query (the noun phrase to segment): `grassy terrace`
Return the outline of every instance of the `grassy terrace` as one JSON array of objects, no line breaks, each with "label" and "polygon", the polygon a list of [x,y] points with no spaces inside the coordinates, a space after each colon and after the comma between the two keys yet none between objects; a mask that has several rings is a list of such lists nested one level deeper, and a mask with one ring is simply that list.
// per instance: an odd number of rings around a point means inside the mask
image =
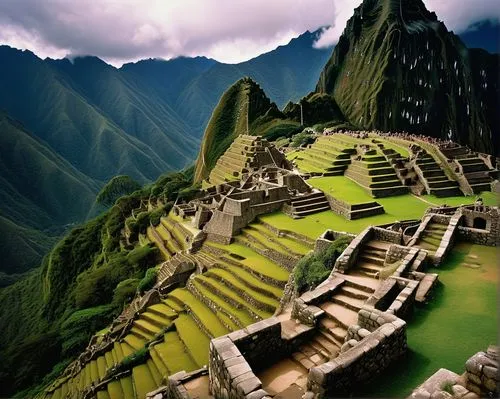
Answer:
[{"label": "grassy terrace", "polygon": [[[429,194],[420,198],[407,194],[398,197],[378,198],[377,202],[384,206],[385,214],[350,221],[330,211],[309,215],[301,219],[292,219],[283,213],[277,212],[268,215],[260,216],[261,220],[277,228],[285,230],[291,230],[315,239],[327,229],[358,233],[368,226],[373,225],[389,223],[399,220],[420,219],[429,206],[438,206],[444,204],[451,206],[473,203],[477,197],[456,197],[438,198]],[[355,183],[343,176],[326,177],[309,179],[308,182],[315,187],[322,189],[323,191],[349,203],[354,204],[373,201],[374,199]],[[485,192],[480,194],[486,205],[498,205],[497,199],[494,193]]]},{"label": "grassy terrace", "polygon": [[459,374],[463,373],[466,360],[475,353],[486,349],[489,344],[496,344],[498,337],[498,314],[493,310],[498,308],[498,297],[497,284],[499,273],[497,264],[498,252],[497,248],[460,243],[454,249],[443,265],[435,272],[439,273],[440,284],[436,290],[434,299],[425,307],[417,308],[408,325],[408,337],[409,353],[405,358],[391,367],[370,387],[359,393],[366,397],[407,397],[412,390],[440,368],[444,367]]},{"label": "grassy terrace", "polygon": [[[223,245],[215,243],[208,244],[217,248],[223,249],[245,259],[237,259],[239,262],[258,273],[272,278],[279,281],[288,281],[288,273],[286,270],[271,262],[266,258],[243,245],[238,243],[233,243],[229,245]],[[278,212],[289,220],[291,220],[290,217]]]}]

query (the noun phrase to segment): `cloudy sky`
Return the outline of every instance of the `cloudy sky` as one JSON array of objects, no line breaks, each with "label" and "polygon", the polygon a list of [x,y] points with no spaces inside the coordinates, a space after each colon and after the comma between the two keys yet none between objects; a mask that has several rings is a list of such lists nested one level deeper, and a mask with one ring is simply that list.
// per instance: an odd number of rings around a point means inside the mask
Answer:
[{"label": "cloudy sky", "polygon": [[[84,0],[0,0],[0,43],[31,50],[41,57],[61,58],[67,55],[95,55],[118,66],[124,62],[153,57],[170,58],[181,55],[191,56],[202,55],[224,62],[233,63],[249,59],[283,44],[307,30],[315,30],[322,26],[331,25],[316,45],[323,46],[335,44],[354,8],[360,4],[362,0]],[[497,0],[423,0],[428,9],[435,11],[451,30],[461,34],[473,23],[486,19],[500,20],[500,8]]]}]

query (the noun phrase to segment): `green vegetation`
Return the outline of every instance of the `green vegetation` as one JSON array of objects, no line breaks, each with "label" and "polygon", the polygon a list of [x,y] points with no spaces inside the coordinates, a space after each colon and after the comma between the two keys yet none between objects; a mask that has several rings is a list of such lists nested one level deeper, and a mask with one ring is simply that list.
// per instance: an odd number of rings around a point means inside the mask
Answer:
[{"label": "green vegetation", "polygon": [[407,397],[413,389],[441,368],[446,368],[460,374],[464,371],[465,361],[478,351],[484,351],[488,345],[496,343],[498,338],[498,313],[492,310],[497,309],[498,297],[497,283],[499,272],[497,262],[498,252],[496,248],[460,243],[453,250],[438,270],[440,283],[435,292],[432,301],[424,307],[417,307],[408,324],[408,355],[387,369],[374,384],[364,388],[362,392],[356,393],[356,396],[372,397]]},{"label": "green vegetation", "polygon": [[[159,254],[157,248],[150,244],[132,246],[124,243],[123,232],[127,218],[131,217],[133,211],[149,201],[157,202],[162,209],[157,218],[166,211],[160,203],[173,203],[179,191],[191,185],[192,170],[163,176],[155,183],[124,197],[120,197],[110,209],[98,217],[74,229],[58,243],[44,260],[42,266],[11,286],[0,290],[1,305],[0,318],[9,322],[0,325],[1,338],[0,351],[3,361],[0,367],[0,396],[9,396],[14,392],[40,381],[43,376],[48,373],[55,364],[74,357],[86,346],[92,334],[100,330],[122,311],[123,305],[132,298],[141,281],[143,290],[151,284],[152,272],[146,272],[158,263]],[[41,346],[44,350],[33,350],[37,345]]]},{"label": "green vegetation", "polygon": [[329,247],[319,254],[312,253],[305,256],[298,262],[295,268],[294,275],[295,287],[299,293],[313,289],[328,277],[338,257],[350,243],[351,238],[347,236],[337,238],[331,243]]},{"label": "green vegetation", "polygon": [[152,267],[154,268],[149,268],[146,272],[145,276],[139,283],[137,287],[137,288],[141,294],[150,289],[153,287],[156,281],[157,271],[157,267]]},{"label": "green vegetation", "polygon": [[[271,214],[260,216],[261,220],[279,229],[295,231],[314,239],[328,229],[353,233],[360,233],[367,225],[376,225],[411,219],[420,219],[429,206],[470,204],[474,203],[477,196],[465,197],[453,197],[437,198],[429,195],[418,197],[409,194],[400,196],[375,199],[382,205],[387,213],[356,220],[347,220],[331,211],[327,211],[307,216],[301,219],[293,219],[282,213],[278,212]],[[335,192],[334,196],[347,202],[352,201],[361,202],[374,201],[360,187],[344,176],[329,177],[307,180],[318,188],[324,187],[326,193]],[[495,193],[480,193],[486,205],[497,205],[497,199]],[[361,191],[356,194],[357,189]]]},{"label": "green vegetation", "polygon": [[[217,160],[227,149],[239,134],[255,134],[256,127],[275,118],[280,118],[282,115],[274,103],[270,101],[258,84],[248,78],[244,78],[233,84],[223,95],[213,113],[205,131],[195,170],[195,182],[200,182],[206,178],[215,165]],[[261,117],[257,123],[257,117]]]},{"label": "green vegetation", "polygon": [[138,190],[142,187],[130,177],[125,175],[120,175],[112,178],[101,190],[98,194],[96,198],[96,202],[106,207],[112,206],[119,197],[130,194],[134,191]]},{"label": "green vegetation", "polygon": [[291,145],[291,147],[297,148],[311,143],[314,142],[314,138],[311,133],[303,132],[302,132],[292,136]]}]

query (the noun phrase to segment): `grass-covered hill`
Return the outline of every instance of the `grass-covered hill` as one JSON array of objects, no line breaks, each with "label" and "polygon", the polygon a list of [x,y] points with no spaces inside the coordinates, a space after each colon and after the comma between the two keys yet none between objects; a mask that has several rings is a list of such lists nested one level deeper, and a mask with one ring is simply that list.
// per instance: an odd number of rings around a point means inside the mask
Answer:
[{"label": "grass-covered hill", "polygon": [[367,129],[394,130],[404,130],[459,141],[481,151],[491,153],[500,151],[498,139],[500,126],[498,115],[499,86],[498,81],[499,55],[489,55],[485,50],[468,50],[458,37],[447,30],[444,24],[438,20],[436,14],[428,11],[421,0],[365,0],[354,12],[318,81],[316,91],[333,95],[343,113],[349,121]]},{"label": "grass-covered hill", "polygon": [[[124,304],[129,302],[134,295],[138,286],[145,286],[153,274],[146,271],[157,266],[161,260],[157,249],[146,237],[146,230],[150,223],[167,214],[179,192],[192,184],[192,169],[186,172],[164,175],[155,182],[117,200],[111,208],[99,216],[71,230],[50,252],[44,259],[41,267],[32,270],[23,278],[10,286],[0,289],[0,359],[0,397],[8,397],[36,382],[49,372],[57,362],[62,368],[86,346],[92,334],[103,328],[120,313]],[[140,239],[130,244],[124,235],[125,224]],[[0,227],[3,233],[3,220],[0,216]],[[56,374],[62,370],[56,369]]]},{"label": "grass-covered hill", "polygon": [[283,131],[296,130],[299,124],[291,120],[286,120],[284,115],[278,109],[275,103],[271,102],[259,85],[250,78],[243,78],[234,83],[223,95],[214,111],[205,131],[195,169],[195,181],[199,182],[208,177],[210,170],[214,167],[217,160],[225,151],[239,134],[263,134],[266,138],[270,135],[281,135]]}]

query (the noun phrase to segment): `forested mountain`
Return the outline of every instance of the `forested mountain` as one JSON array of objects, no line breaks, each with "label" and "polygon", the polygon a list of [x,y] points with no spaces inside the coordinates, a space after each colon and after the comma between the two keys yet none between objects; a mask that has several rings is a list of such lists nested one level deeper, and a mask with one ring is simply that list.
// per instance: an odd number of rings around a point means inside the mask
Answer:
[{"label": "forested mountain", "polygon": [[202,133],[220,96],[227,87],[246,75],[256,76],[277,96],[281,106],[290,98],[299,98],[313,89],[315,79],[331,51],[313,49],[313,43],[318,33],[307,32],[285,46],[241,64],[229,65],[202,57],[190,58],[183,57],[168,61],[146,60],[116,68],[95,57],[78,57],[72,60],[42,60],[29,51],[21,51],[5,46],[0,46],[0,77],[1,141],[0,159],[6,166],[0,173],[3,182],[0,194],[2,200],[1,229],[10,232],[0,238],[0,246],[5,249],[6,258],[0,270],[12,273],[23,271],[38,265],[57,235],[64,231],[64,225],[84,221],[100,188],[115,175],[128,175],[140,183],[150,182],[165,172],[180,169],[195,161]]}]

